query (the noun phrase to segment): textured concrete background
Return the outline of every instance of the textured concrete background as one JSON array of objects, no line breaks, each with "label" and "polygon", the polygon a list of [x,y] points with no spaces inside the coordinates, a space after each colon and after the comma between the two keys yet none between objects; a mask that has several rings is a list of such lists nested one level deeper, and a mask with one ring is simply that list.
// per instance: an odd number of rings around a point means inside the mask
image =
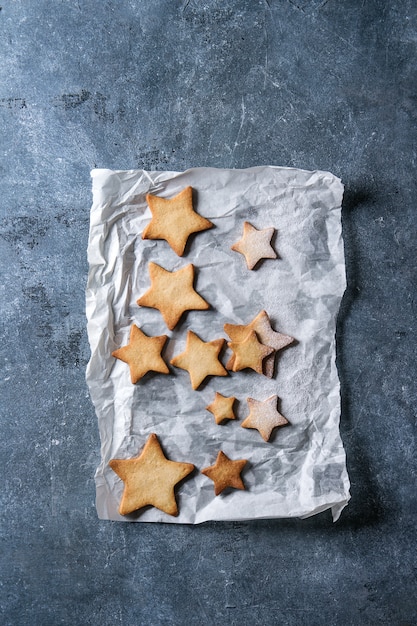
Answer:
[{"label": "textured concrete background", "polygon": [[[122,1],[4,0],[0,9],[1,247],[1,369],[0,608],[2,624],[245,625],[416,625],[416,348],[416,67],[417,11],[413,0],[184,0]],[[270,521],[182,527],[99,522],[95,514],[93,476],[99,457],[98,427],[83,377],[89,353],[85,329],[84,298],[89,208],[91,201],[89,171],[92,167],[182,169],[192,166],[243,167],[268,164],[327,169],[341,177],[346,186],[343,221],[349,285],[341,311],[338,335],[338,361],[343,393],[342,431],[352,483],[352,501],[335,526],[327,513],[306,521]]]}]

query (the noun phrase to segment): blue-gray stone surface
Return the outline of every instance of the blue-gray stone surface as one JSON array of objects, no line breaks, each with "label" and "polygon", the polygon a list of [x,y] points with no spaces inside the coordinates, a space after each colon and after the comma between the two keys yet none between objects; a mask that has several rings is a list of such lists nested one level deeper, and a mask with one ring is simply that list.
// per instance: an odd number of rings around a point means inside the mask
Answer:
[{"label": "blue-gray stone surface", "polygon": [[[0,10],[0,124],[2,143],[0,159],[1,351],[0,623],[6,625],[218,625],[412,625],[417,623],[416,492],[416,292],[417,4],[411,0],[349,0],[141,0],[4,0]],[[100,448],[96,419],[85,383],[85,368],[89,355],[85,317],[86,252],[91,198],[89,170],[94,167],[182,170],[192,166],[243,167],[268,164],[333,171],[346,184],[343,219],[348,285],[338,323],[338,364],[342,387],[342,432],[352,484],[352,501],[335,525],[327,512],[311,519],[206,524],[198,527],[101,522],[96,517],[94,479]]]}]

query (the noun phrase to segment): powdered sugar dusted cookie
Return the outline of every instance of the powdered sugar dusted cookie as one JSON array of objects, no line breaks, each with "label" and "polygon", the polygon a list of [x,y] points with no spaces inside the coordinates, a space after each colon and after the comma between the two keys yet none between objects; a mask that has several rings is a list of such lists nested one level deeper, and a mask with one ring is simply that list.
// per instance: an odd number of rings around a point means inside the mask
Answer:
[{"label": "powdered sugar dusted cookie", "polygon": [[232,245],[231,249],[244,255],[249,270],[253,269],[261,259],[276,259],[277,255],[270,243],[276,228],[271,227],[259,230],[248,222],[244,222],[243,236],[239,241]]},{"label": "powdered sugar dusted cookie", "polygon": [[246,419],[241,423],[242,428],[257,429],[265,442],[269,441],[274,428],[283,426],[289,424],[288,420],[277,411],[277,405],[278,395],[274,395],[264,401],[259,401],[252,398],[247,398],[247,402],[250,410],[250,412]]}]

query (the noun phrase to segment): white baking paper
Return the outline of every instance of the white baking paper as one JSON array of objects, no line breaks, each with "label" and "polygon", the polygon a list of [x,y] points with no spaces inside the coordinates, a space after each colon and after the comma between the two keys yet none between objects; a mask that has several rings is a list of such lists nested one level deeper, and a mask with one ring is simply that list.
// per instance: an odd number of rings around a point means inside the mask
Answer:
[{"label": "white baking paper", "polygon": [[[98,418],[101,441],[101,462],[96,472],[97,512],[101,519],[182,523],[199,523],[208,520],[242,520],[258,518],[306,517],[330,508],[335,521],[350,498],[344,451],[339,432],[340,406],[339,382],[335,362],[335,321],[346,282],[341,225],[342,186],[341,181],[330,173],[275,167],[257,167],[241,170],[198,168],[177,172],[92,170],[93,196],[88,253],[87,319],[91,356],[87,369],[87,382]],[[133,322],[149,335],[167,334],[170,338],[163,355],[166,361],[184,350],[187,330],[192,328],[205,342],[224,336],[224,323],[247,324],[263,309],[268,312],[275,330],[297,338],[295,344],[278,353],[276,374],[271,380],[248,369],[225,377],[213,377],[196,392],[191,387],[188,372],[171,367],[171,375],[149,374],[135,385],[131,384],[128,365],[111,356],[112,351],[128,343],[130,328]],[[136,457],[152,432],[157,434],[166,456],[173,460],[193,463],[197,469],[177,490],[179,517],[172,517],[152,507],[124,517],[117,512],[124,484],[108,465],[109,459]],[[144,196],[149,192],[169,199],[190,184],[195,189],[195,211],[214,222],[215,228],[191,236],[185,257],[179,258],[165,241],[142,240],[141,233],[152,217]],[[138,306],[135,301],[151,286],[147,266],[151,260],[173,272],[192,262],[196,268],[196,289],[211,305],[210,311],[190,311],[172,332],[168,330],[159,311]],[[261,262],[255,271],[247,270],[244,257],[230,249],[241,236],[245,219],[259,229],[273,226],[277,230],[273,244],[280,258]],[[246,397],[264,400],[275,394],[280,398],[278,408],[291,424],[275,430],[271,442],[265,443],[258,432],[240,427],[248,412]],[[214,463],[220,448],[232,459],[249,459],[242,475],[247,490],[231,490],[215,497],[212,481],[198,471]],[[218,426],[205,407],[213,400],[215,391],[238,398],[237,419]],[[230,356],[228,348],[222,358],[224,364]]]}]

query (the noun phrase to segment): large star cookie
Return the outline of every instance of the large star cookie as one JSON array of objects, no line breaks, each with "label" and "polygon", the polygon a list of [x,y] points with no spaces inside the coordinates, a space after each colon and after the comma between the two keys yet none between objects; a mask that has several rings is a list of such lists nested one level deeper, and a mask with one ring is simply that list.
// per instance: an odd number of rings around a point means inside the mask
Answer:
[{"label": "large star cookie", "polygon": [[112,356],[116,357],[129,365],[132,384],[136,384],[144,375],[150,371],[169,374],[169,370],[161,355],[162,350],[168,337],[166,335],[153,337],[149,337],[140,330],[135,324],[131,325],[129,344],[118,349],[112,352]]},{"label": "large star cookie", "polygon": [[[254,330],[262,344],[272,347],[275,351],[279,351],[294,342],[294,338],[281,333],[277,332],[272,329],[268,314],[263,310],[247,325],[224,324],[224,329],[234,343],[243,341],[250,330]],[[263,372],[268,378],[272,378],[274,372],[275,352],[266,357],[263,364]],[[234,359],[233,355],[225,367],[233,370]]]},{"label": "large star cookie", "polygon": [[235,420],[235,415],[233,409],[234,402],[236,401],[236,397],[226,397],[218,392],[216,392],[214,400],[207,407],[206,405],[206,410],[212,413],[215,419],[216,424],[221,424],[225,420]]},{"label": "large star cookie", "polygon": [[194,266],[190,264],[179,270],[171,272],[156,264],[157,263],[150,262],[148,267],[151,280],[151,286],[149,290],[137,300],[137,305],[158,309],[161,313],[169,329],[172,330],[176,325],[184,312],[190,310],[208,310],[209,304],[193,289],[194,275]]},{"label": "large star cookie", "polygon": [[219,495],[222,491],[228,487],[244,490],[246,489],[240,474],[248,461],[244,459],[236,460],[229,459],[222,451],[219,451],[215,464],[209,467],[202,469],[201,472],[212,480],[214,483],[215,496]]},{"label": "large star cookie", "polygon": [[227,376],[228,372],[219,361],[219,354],[224,344],[223,338],[207,342],[202,341],[194,332],[188,331],[185,351],[172,359],[171,364],[177,367],[189,371],[192,388],[196,390],[208,375]]},{"label": "large star cookie", "polygon": [[143,231],[142,239],[165,239],[178,256],[183,256],[188,237],[193,233],[199,232],[208,229],[214,225],[207,219],[199,215],[194,211],[192,201],[192,187],[188,186],[174,197],[170,199],[159,197],[151,194],[147,194],[146,199],[152,214],[152,218],[150,222]]},{"label": "large star cookie", "polygon": [[275,230],[273,227],[258,230],[248,222],[244,222],[243,236],[239,241],[232,245],[231,249],[244,255],[246,260],[247,266],[249,270],[253,269],[261,259],[276,259],[277,255],[270,242]]},{"label": "large star cookie", "polygon": [[257,429],[265,442],[269,441],[273,430],[277,427],[283,426],[289,423],[287,419],[278,412],[277,405],[278,395],[274,395],[264,401],[259,401],[252,398],[247,398],[247,402],[250,410],[250,412],[246,419],[241,423],[242,428]]},{"label": "large star cookie", "polygon": [[243,341],[239,342],[229,342],[228,347],[233,350],[234,356],[232,370],[236,372],[249,367],[261,375],[263,372],[263,362],[265,358],[274,352],[274,348],[264,345],[258,341],[255,331],[250,330]]},{"label": "large star cookie", "polygon": [[119,508],[120,515],[126,515],[149,505],[155,507],[168,514],[174,516],[178,515],[178,508],[173,487],[194,470],[194,465],[190,463],[175,462],[167,459],[162,450],[156,435],[151,433],[140,455],[130,459],[113,459],[108,463],[112,469],[124,481],[124,489]]}]

